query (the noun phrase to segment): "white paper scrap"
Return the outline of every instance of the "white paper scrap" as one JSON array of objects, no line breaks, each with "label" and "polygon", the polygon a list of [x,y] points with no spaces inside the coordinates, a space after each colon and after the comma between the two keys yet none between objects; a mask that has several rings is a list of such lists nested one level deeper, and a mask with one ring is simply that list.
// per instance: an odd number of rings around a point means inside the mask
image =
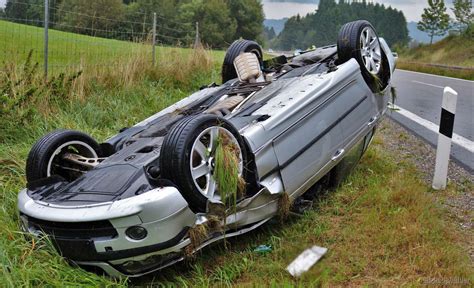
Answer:
[{"label": "white paper scrap", "polygon": [[298,277],[302,274],[307,271],[326,253],[328,249],[323,247],[314,246],[308,249],[307,249],[300,254],[286,269],[293,277]]}]

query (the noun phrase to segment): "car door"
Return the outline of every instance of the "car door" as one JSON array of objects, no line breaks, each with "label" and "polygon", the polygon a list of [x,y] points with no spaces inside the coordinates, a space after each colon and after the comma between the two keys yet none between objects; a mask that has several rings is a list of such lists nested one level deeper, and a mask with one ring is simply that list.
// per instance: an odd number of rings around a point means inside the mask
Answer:
[{"label": "car door", "polygon": [[341,121],[341,127],[344,139],[344,148],[346,152],[362,138],[371,129],[373,124],[377,121],[381,113],[377,108],[378,104],[376,97],[383,98],[383,96],[371,92],[371,91],[365,83],[364,79],[360,76],[356,80],[350,89],[351,93],[345,93],[341,94],[340,108],[346,116]]},{"label": "car door", "polygon": [[336,109],[336,101],[329,101],[325,106],[302,119],[293,127],[284,134],[277,138],[273,142],[275,153],[277,157],[284,186],[286,191],[291,195],[296,192],[303,186],[310,186],[326,173],[320,171],[324,169],[333,157],[337,157],[337,153],[343,146],[342,130],[339,124],[337,123],[338,113],[335,113]]}]

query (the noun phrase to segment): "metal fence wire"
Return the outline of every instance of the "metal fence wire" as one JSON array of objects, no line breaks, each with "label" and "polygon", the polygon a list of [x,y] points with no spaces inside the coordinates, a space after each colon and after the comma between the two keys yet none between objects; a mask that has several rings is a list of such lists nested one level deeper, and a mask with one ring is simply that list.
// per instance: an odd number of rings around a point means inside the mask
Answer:
[{"label": "metal fence wire", "polygon": [[125,20],[119,18],[113,19],[57,8],[56,0],[39,0],[34,3],[18,0],[12,1],[16,9],[35,12],[27,15],[33,15],[30,19],[13,17],[6,14],[0,14],[0,56],[5,64],[13,61],[20,65],[28,60],[43,66],[45,74],[61,72],[70,69],[79,69],[92,66],[106,66],[121,65],[125,59],[139,55],[149,57],[150,62],[154,64],[158,56],[156,52],[156,46],[190,47],[196,45],[198,32],[191,23],[182,23],[169,20],[158,13],[152,11],[144,13],[136,11],[132,17],[133,21]]}]

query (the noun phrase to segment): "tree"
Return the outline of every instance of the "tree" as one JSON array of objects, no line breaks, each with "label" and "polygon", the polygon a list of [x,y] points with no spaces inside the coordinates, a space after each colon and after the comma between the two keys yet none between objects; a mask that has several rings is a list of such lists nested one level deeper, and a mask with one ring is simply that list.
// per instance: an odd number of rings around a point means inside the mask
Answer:
[{"label": "tree", "polygon": [[181,5],[180,9],[180,13],[186,21],[195,22],[199,22],[199,26],[201,39],[202,42],[214,48],[223,48],[229,45],[233,42],[236,31],[237,25],[235,18],[233,18],[226,0],[193,0],[188,3]]},{"label": "tree", "polygon": [[454,8],[451,8],[455,16],[455,21],[454,26],[458,27],[459,31],[461,32],[465,29],[471,24],[473,23],[474,19],[474,15],[472,11],[472,0],[454,0],[453,3]]},{"label": "tree", "polygon": [[440,36],[444,35],[449,28],[449,16],[446,12],[446,8],[443,0],[428,0],[429,7],[424,9],[422,16],[422,20],[418,23],[417,28],[421,31],[427,32],[430,37],[430,44],[432,44],[434,36]]},{"label": "tree", "polygon": [[25,19],[26,17],[26,13],[25,13],[29,6],[29,2],[21,3],[17,2],[13,0],[7,0],[5,7],[5,11],[6,17],[7,17],[13,20],[21,19]]},{"label": "tree", "polygon": [[273,27],[268,27],[264,26],[263,32],[262,34],[263,42],[261,41],[262,42],[258,42],[265,47],[271,47],[272,40],[277,37]]},{"label": "tree", "polygon": [[259,41],[263,31],[263,23],[264,17],[262,5],[259,0],[246,0],[234,1],[230,0],[228,3],[230,10],[231,16],[236,19],[237,26],[235,35],[234,36],[235,39],[241,38],[251,40],[255,40]]},{"label": "tree", "polygon": [[303,17],[296,16],[291,18],[286,22],[285,27],[274,42],[272,40],[273,47],[284,50],[311,47],[314,45],[321,46],[333,44],[336,40],[340,29],[345,23],[359,19],[365,19],[373,24],[379,36],[384,37],[387,42],[393,45],[397,44],[403,46],[407,44],[409,40],[406,19],[402,12],[392,8],[376,3],[360,2],[352,2],[341,0],[337,1],[333,0],[320,0],[319,8],[315,13],[311,13]]},{"label": "tree", "polygon": [[78,33],[86,34],[94,36],[111,37],[109,31],[118,29],[124,17],[124,5],[121,0],[98,0],[94,1],[82,0],[69,0],[61,3],[60,8],[62,15],[57,15],[61,19],[58,25],[59,29],[67,30]]}]

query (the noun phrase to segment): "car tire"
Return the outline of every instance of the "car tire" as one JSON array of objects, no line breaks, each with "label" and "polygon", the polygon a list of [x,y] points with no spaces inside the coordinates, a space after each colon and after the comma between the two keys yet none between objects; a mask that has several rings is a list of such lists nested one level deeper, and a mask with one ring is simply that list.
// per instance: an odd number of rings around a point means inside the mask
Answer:
[{"label": "car tire", "polygon": [[101,155],[101,150],[99,144],[91,137],[81,132],[72,130],[56,130],[44,136],[38,141],[33,146],[29,153],[26,164],[26,177],[28,184],[38,180],[56,175],[56,176],[60,176],[69,181],[74,180],[69,174],[61,170],[54,170],[54,162],[59,160],[58,156],[70,149],[75,153],[85,157],[96,158]]},{"label": "car tire", "polygon": [[222,82],[224,83],[230,80],[237,78],[238,76],[234,66],[234,60],[242,53],[250,52],[256,54],[261,66],[263,63],[263,54],[262,49],[259,44],[253,41],[247,40],[238,40],[233,42],[227,50],[223,63],[222,70]]},{"label": "car tire", "polygon": [[[166,136],[161,147],[160,160],[161,177],[172,181],[178,188],[182,195],[188,203],[191,210],[196,213],[202,212],[206,212],[207,205],[209,198],[220,201],[215,182],[212,185],[213,177],[213,155],[211,143],[216,143],[211,139],[216,139],[212,134],[217,135],[222,132],[228,133],[240,150],[241,162],[241,176],[247,183],[247,153],[243,139],[238,132],[229,122],[222,118],[213,115],[203,114],[204,115],[193,116],[185,118],[177,122]],[[207,163],[206,174],[199,176],[201,173],[192,174],[196,168],[204,164]],[[206,157],[200,156],[204,153],[198,153],[199,142],[204,143],[204,147],[209,154]],[[210,190],[214,184],[214,191]]]},{"label": "car tire", "polygon": [[388,60],[381,45],[375,30],[373,26],[368,21],[362,20],[346,23],[340,30],[337,42],[338,59],[338,63],[341,64],[346,62],[353,58],[359,63],[363,77],[370,88],[375,93],[381,92],[388,85],[390,76],[390,70]]}]

